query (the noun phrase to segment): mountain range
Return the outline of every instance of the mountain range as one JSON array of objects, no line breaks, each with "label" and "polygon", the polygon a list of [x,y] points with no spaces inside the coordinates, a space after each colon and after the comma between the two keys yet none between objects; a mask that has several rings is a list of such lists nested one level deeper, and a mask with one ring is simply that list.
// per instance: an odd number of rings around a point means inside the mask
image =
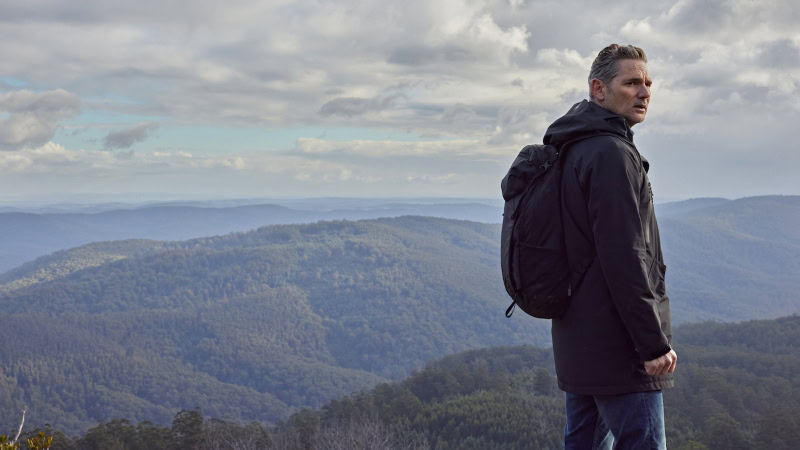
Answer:
[{"label": "mountain range", "polygon": [[[301,407],[318,407],[337,397],[408,375],[431,360],[460,351],[492,346],[549,343],[549,324],[517,313],[509,320],[502,315],[509,302],[499,274],[499,225],[417,216],[384,219],[267,226],[251,231],[180,241],[129,240],[94,243],[46,255],[0,276],[0,399],[2,423],[14,423],[18,410],[28,404],[31,424],[48,422],[66,431],[82,430],[112,416],[166,423],[178,410],[198,407],[211,416],[231,420],[280,421]],[[668,286],[675,323],[776,317],[799,312],[800,197],[756,197],[729,201],[689,202],[659,216],[668,268]]]},{"label": "mountain range", "polygon": [[494,223],[501,222],[502,205],[476,201],[438,201],[410,200],[406,202],[344,199],[308,199],[292,201],[276,201],[281,204],[256,204],[232,205],[228,202],[178,202],[132,206],[113,204],[95,206],[63,205],[26,210],[12,210],[0,213],[0,272],[6,271],[39,257],[57,251],[95,242],[128,239],[180,240],[235,232],[248,231],[266,225],[311,223],[321,220],[354,220],[407,215],[431,216]]},{"label": "mountain range", "polygon": [[[293,450],[324,449],[436,449],[483,450],[554,449],[563,448],[563,395],[556,387],[551,350],[528,346],[486,348],[457,353],[428,363],[425,368],[400,381],[383,383],[371,389],[336,399],[318,409],[303,409],[274,426],[221,420],[198,409],[178,411],[168,426],[116,417],[99,423],[80,435],[67,436],[62,430],[46,427],[42,431],[53,438],[52,450],[162,449],[187,448],[210,450],[223,448]],[[679,450],[793,450],[800,439],[800,399],[796,387],[800,381],[800,351],[795,343],[800,339],[800,315],[776,319],[725,324],[708,322],[684,325],[674,328],[679,363],[675,372],[675,387],[663,392],[668,447]],[[29,429],[23,437],[34,437],[39,429]]]}]

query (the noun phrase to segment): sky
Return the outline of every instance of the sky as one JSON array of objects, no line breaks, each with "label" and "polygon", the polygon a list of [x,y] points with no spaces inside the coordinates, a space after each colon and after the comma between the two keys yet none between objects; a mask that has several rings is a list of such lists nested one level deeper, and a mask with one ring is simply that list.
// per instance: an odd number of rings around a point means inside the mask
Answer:
[{"label": "sky", "polygon": [[598,51],[610,43],[640,45],[647,53],[654,87],[646,121],[633,127],[637,147],[649,162],[655,200],[800,193],[797,174],[800,163],[800,9],[793,0],[545,1],[521,0],[290,1],[0,0],[0,201],[159,200],[211,198],[374,197],[500,197],[500,180],[521,147],[540,142],[548,125],[588,95],[587,72]]}]

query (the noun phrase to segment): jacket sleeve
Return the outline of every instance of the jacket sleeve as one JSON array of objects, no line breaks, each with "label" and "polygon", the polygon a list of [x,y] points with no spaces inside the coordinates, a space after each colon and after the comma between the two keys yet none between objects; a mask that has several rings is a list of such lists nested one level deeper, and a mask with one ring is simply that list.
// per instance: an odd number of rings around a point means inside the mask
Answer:
[{"label": "jacket sleeve", "polygon": [[657,300],[649,284],[645,230],[640,211],[640,193],[644,181],[643,168],[635,152],[613,138],[591,139],[592,151],[586,152],[587,158],[583,178],[593,236],[599,262],[613,301],[624,326],[629,334],[642,362],[658,358],[671,350],[668,340],[662,330]]}]

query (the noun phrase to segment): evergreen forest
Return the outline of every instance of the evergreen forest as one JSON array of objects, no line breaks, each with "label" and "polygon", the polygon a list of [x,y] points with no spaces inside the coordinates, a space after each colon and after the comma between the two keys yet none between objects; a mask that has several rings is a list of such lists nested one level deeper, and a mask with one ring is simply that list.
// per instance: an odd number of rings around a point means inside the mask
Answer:
[{"label": "evergreen forest", "polygon": [[[49,254],[0,275],[0,432],[8,435],[27,406],[26,431],[51,430],[58,442],[72,442],[113,429],[130,436],[159,431],[164,447],[178,439],[175,423],[200,423],[204,434],[261,436],[257,442],[283,442],[285,448],[325,448],[326,433],[353,440],[363,435],[389,439],[395,447],[527,448],[518,437],[501,438],[467,430],[485,423],[492,430],[503,430],[544,410],[534,441],[544,449],[557,440],[562,400],[556,390],[545,396],[543,385],[553,385],[549,346],[549,324],[518,312],[509,320],[502,315],[509,303],[499,272],[499,225],[429,217],[407,216],[383,219],[266,226],[250,231],[179,241],[130,240],[98,242]],[[714,430],[736,430],[731,445],[754,446],[768,438],[762,426],[773,422],[794,430],[797,394],[795,339],[800,286],[800,202],[797,197],[770,196],[726,201],[698,201],[673,205],[659,218],[668,269],[667,278],[680,361],[679,387],[667,394],[671,444],[712,446]],[[527,415],[481,407],[496,403],[504,408],[517,407]],[[776,321],[729,324],[709,322],[780,318]],[[380,408],[399,402],[405,414],[387,413]],[[160,444],[126,444],[131,448],[162,448]],[[450,416],[453,409],[463,409],[464,416]]]},{"label": "evergreen forest", "polygon": [[[180,410],[166,427],[147,422],[136,423],[124,418],[107,420],[74,437],[48,425],[28,432],[32,437],[41,432],[53,437],[52,449],[137,449],[375,449],[560,449],[564,422],[563,395],[556,386],[550,350],[529,346],[474,349],[438,359],[401,381],[380,384],[369,390],[336,399],[317,409],[304,409],[271,426],[260,422],[238,423],[205,416],[201,410]],[[668,446],[680,450],[794,449],[800,440],[800,351],[795,343],[800,339],[800,315],[777,319],[729,324],[711,322],[677,327],[675,333],[680,364],[675,373],[677,387],[664,391]]]}]

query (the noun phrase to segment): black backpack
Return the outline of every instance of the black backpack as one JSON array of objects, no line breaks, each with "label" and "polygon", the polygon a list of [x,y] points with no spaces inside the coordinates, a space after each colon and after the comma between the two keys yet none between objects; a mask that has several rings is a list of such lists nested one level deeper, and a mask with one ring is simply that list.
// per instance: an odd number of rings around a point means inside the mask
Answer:
[{"label": "black backpack", "polygon": [[501,268],[505,287],[513,301],[506,311],[506,317],[511,317],[516,304],[525,312],[534,317],[547,319],[559,317],[566,311],[573,284],[577,281],[576,274],[570,272],[564,241],[561,212],[560,190],[562,175],[561,162],[568,146],[579,140],[598,135],[594,134],[574,139],[558,147],[551,145],[529,145],[523,148],[502,181],[501,188],[505,203],[501,235]]}]

